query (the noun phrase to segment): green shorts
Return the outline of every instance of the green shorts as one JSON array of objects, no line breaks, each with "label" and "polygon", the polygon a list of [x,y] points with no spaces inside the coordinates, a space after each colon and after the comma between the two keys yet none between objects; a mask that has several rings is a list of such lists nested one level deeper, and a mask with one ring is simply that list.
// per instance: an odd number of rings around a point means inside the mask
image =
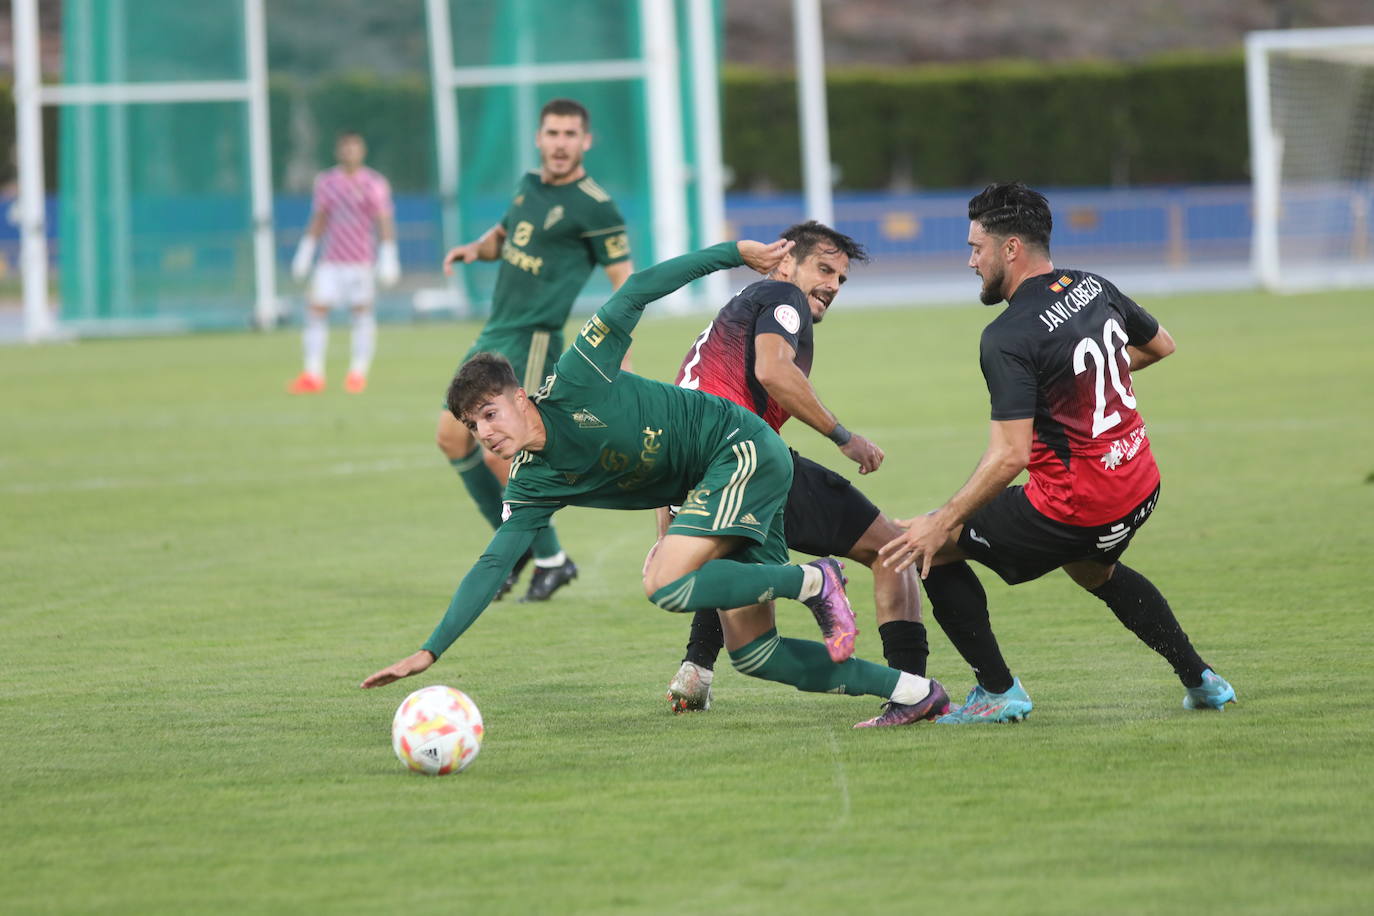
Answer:
[{"label": "green shorts", "polygon": [[763,425],[753,437],[729,443],[713,460],[703,477],[687,495],[667,533],[700,537],[733,536],[744,538],[749,542],[729,557],[736,561],[774,565],[789,562],[784,523],[785,507],[793,476],[792,460],[786,444],[770,429]]},{"label": "green shorts", "polygon": [[537,392],[548,376],[553,374],[555,364],[564,351],[562,330],[527,329],[493,330],[484,329],[460,363],[458,369],[478,352],[495,352],[507,358],[512,365],[518,383],[530,394]]}]

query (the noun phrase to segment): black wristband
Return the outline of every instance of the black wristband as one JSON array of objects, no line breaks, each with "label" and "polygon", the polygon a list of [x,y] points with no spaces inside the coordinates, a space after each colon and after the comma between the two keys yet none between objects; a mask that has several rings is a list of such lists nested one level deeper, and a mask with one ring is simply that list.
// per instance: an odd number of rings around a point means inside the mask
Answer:
[{"label": "black wristband", "polygon": [[848,443],[852,437],[852,433],[837,421],[833,429],[827,435],[829,439],[837,445],[842,447]]}]

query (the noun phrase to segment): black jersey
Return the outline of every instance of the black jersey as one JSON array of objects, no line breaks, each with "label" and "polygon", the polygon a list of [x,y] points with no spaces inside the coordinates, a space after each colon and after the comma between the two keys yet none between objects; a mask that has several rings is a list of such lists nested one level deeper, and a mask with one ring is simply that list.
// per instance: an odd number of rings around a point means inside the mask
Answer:
[{"label": "black jersey", "polygon": [[794,361],[803,374],[809,376],[813,359],[813,323],[806,295],[792,283],[766,279],[750,284],[733,297],[698,337],[682,363],[676,381],[680,387],[700,390],[727,398],[762,417],[776,432],[791,415],[770,396],[755,376],[755,338],[761,334],[777,334],[785,338],[795,351]]},{"label": "black jersey", "polygon": [[992,420],[1034,419],[1034,435],[1026,494],[1035,508],[1049,517],[1072,525],[1089,526],[1113,521],[1146,498],[1160,482],[1131,383],[1127,345],[1141,346],[1154,338],[1159,327],[1157,320],[1103,277],[1082,271],[1059,270],[1025,280],[1011,297],[1005,310],[982,332],[980,360],[990,394]]}]

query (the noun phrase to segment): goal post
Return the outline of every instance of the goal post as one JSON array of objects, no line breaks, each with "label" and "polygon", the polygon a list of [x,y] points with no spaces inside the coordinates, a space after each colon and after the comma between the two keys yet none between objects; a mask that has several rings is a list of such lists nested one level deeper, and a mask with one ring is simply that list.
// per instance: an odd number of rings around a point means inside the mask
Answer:
[{"label": "goal post", "polygon": [[[61,6],[64,66],[62,82],[44,85],[37,70],[39,4],[34,0],[15,0],[17,140],[20,147],[26,337],[34,341],[62,333],[99,334],[272,325],[276,317],[275,268],[267,104],[264,0],[201,6],[178,0],[70,0]],[[47,301],[47,245],[42,203],[42,138],[34,128],[43,105],[58,109],[61,138],[57,195],[60,325],[53,324]]]},{"label": "goal post", "polygon": [[[640,267],[724,238],[723,174],[718,121],[719,0],[515,0],[495,5],[474,0],[426,0],[443,244],[452,245],[475,238],[500,217],[522,172],[538,166],[534,145],[539,108],[553,96],[571,96],[585,103],[591,115],[594,144],[586,159],[588,172],[614,197],[629,226],[634,260]],[[495,276],[493,265],[470,265],[450,294],[456,301],[488,302]],[[702,280],[707,297],[721,299],[723,276]],[[589,300],[604,298],[604,280],[594,275],[585,295]]]},{"label": "goal post", "polygon": [[1252,263],[1257,277],[1267,289],[1284,291],[1374,285],[1374,108],[1374,27],[1257,31],[1246,37],[1246,64],[1253,191]]}]

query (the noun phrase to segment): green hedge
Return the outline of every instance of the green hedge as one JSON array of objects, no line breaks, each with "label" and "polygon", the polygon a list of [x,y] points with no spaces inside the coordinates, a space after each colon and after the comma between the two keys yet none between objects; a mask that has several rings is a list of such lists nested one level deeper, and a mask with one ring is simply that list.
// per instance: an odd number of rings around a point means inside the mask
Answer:
[{"label": "green hedge", "polygon": [[437,183],[434,161],[433,107],[428,81],[419,77],[378,80],[362,73],[325,81],[306,94],[306,100],[315,128],[315,158],[321,168],[333,164],[336,135],[343,129],[362,133],[368,145],[368,164],[386,176],[394,189],[401,192],[433,190]]},{"label": "green hedge", "polygon": [[[1010,175],[1043,185],[1088,186],[1246,180],[1248,165],[1243,58],[1230,55],[1222,57],[1174,57],[1133,64],[1091,62],[1051,65],[1015,61],[975,66],[936,66],[897,70],[830,70],[827,93],[832,149],[841,188],[860,190],[904,186],[938,189],[973,186]],[[801,169],[795,154],[798,132],[795,89],[790,75],[729,67],[724,81],[724,156],[734,171],[736,188],[798,189]]]},{"label": "green hedge", "polygon": [[[1060,64],[1019,62],[892,69],[831,69],[828,84],[831,149],[842,189],[962,188],[1011,177],[1049,186],[1111,186],[1244,181],[1249,177],[1243,58],[1229,55],[1171,57],[1136,63],[1083,62]],[[381,79],[364,74],[339,76],[308,85],[274,77],[270,90],[273,178],[280,189],[289,159],[303,155],[318,169],[331,164],[334,134],[344,127],[360,130],[369,140],[369,160],[403,193],[434,189],[432,110],[428,82],[420,77]],[[791,74],[728,67],[722,82],[725,160],[734,173],[733,189],[795,190],[801,187],[796,91]],[[313,127],[314,149],[293,150],[292,122],[299,105]],[[50,107],[45,112],[48,186],[56,183],[56,120]],[[0,144],[13,148],[13,107],[0,105]]]},{"label": "green hedge", "polygon": [[[0,107],[0,148],[7,153],[0,170],[0,186],[17,181],[18,155],[15,120],[16,109],[13,103],[13,85],[10,77],[2,77],[0,81],[0,97],[4,102]],[[44,141],[44,173],[46,186],[50,191],[56,187],[58,162],[58,125],[57,110],[50,106],[44,106],[42,112],[42,126]]]}]

